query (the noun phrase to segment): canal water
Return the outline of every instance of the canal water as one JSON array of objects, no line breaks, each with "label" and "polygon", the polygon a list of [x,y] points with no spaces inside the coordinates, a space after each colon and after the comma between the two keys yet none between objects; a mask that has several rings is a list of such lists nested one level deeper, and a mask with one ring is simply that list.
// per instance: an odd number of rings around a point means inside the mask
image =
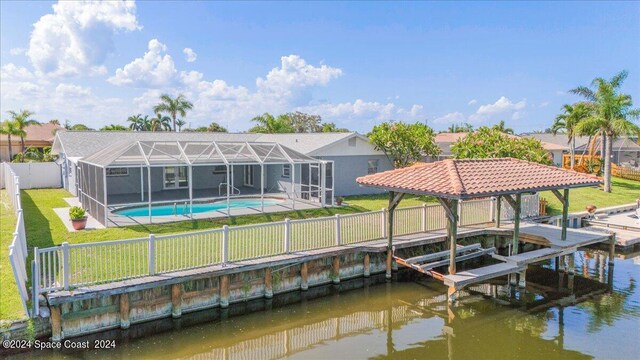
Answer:
[{"label": "canal water", "polygon": [[334,285],[279,296],[271,300],[257,301],[232,306],[225,310],[215,309],[184,315],[180,320],[169,319],[133,326],[127,331],[116,330],[97,336],[80,338],[73,341],[91,341],[107,338],[112,340],[116,347],[108,350],[58,351],[36,351],[15,355],[11,358],[66,359],[321,359],[548,359],[640,359],[640,292],[636,286],[640,275],[640,255],[618,255],[611,274],[605,252],[588,251],[575,254],[576,276],[554,272],[552,262],[540,267],[530,268],[525,292],[509,286],[504,278],[475,286],[463,292],[455,306],[447,306],[445,286],[431,279],[406,271],[400,271],[394,282],[387,283],[380,277],[342,282],[340,292]]}]

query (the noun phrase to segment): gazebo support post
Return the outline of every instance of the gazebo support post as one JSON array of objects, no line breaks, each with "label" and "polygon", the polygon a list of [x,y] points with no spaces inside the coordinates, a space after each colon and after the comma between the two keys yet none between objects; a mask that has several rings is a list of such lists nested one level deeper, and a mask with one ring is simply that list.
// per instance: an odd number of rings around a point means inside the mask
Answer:
[{"label": "gazebo support post", "polygon": [[513,234],[511,254],[509,255],[514,255],[518,254],[519,236],[520,225],[521,209],[521,194],[515,194],[515,199],[510,195],[505,195],[504,198],[514,210],[514,230]]},{"label": "gazebo support post", "polygon": [[261,207],[261,212],[265,213],[264,212],[264,164],[260,164],[260,187]]},{"label": "gazebo support post", "polygon": [[[437,198],[440,203],[444,208],[447,219],[447,242],[450,248],[449,265],[448,271],[450,275],[456,274],[457,227],[458,219],[458,207],[459,201],[455,199],[448,200],[443,198]],[[456,298],[456,287],[450,286],[447,293],[449,302],[454,302]]]},{"label": "gazebo support post", "polygon": [[397,193],[393,191],[389,191],[389,201],[387,221],[387,236],[388,242],[387,249],[386,270],[386,274],[385,276],[387,280],[391,280],[391,275],[393,255],[393,233],[394,213],[395,209],[403,198],[404,193]]},{"label": "gazebo support post", "polygon": [[[561,240],[566,240],[567,236],[568,217],[569,199],[569,188],[565,188],[562,195],[559,190],[553,189],[552,192],[561,203],[563,207],[562,210],[561,233]],[[556,270],[564,271],[565,266],[565,260],[564,256],[560,256],[555,259],[556,266]]]},{"label": "gazebo support post", "polygon": [[496,228],[500,228],[501,216],[501,206],[502,198],[499,194],[496,198],[496,205],[495,222]]}]

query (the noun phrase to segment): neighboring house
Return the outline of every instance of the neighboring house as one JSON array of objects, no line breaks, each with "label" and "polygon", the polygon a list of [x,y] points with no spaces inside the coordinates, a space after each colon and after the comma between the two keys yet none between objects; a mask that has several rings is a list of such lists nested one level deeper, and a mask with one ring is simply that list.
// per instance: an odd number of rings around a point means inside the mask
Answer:
[{"label": "neighboring house", "polygon": [[[52,152],[60,156],[62,168],[64,187],[75,195],[77,182],[78,161],[89,157],[123,141],[210,141],[223,142],[227,141],[257,143],[275,143],[316,159],[334,161],[334,190],[336,196],[354,195],[380,193],[380,190],[360,186],[354,181],[357,177],[376,172],[392,169],[392,164],[382,152],[377,150],[370,144],[365,136],[355,133],[315,133],[271,134],[237,133],[151,132],[135,132],[65,131],[58,134],[53,142]],[[280,181],[285,188],[288,183],[286,170],[268,172],[268,183]],[[299,180],[307,174],[301,174],[299,168],[294,176]]]},{"label": "neighboring house", "polygon": [[[640,146],[635,138],[629,137],[621,137],[614,139],[612,146],[612,158],[613,162],[619,165],[623,165],[640,166]],[[545,134],[527,134],[526,136],[535,138],[544,142],[560,145],[566,147],[564,153],[569,155],[569,149],[568,136],[565,134],[556,134],[558,135],[543,133]],[[588,154],[589,137],[584,136],[576,138],[576,154]],[[595,147],[597,153],[600,154],[600,137],[597,137]]]},{"label": "neighboring house", "polygon": [[[440,133],[436,135],[435,140],[441,151],[437,158],[430,158],[424,160],[426,161],[432,161],[444,159],[452,157],[451,147],[454,143],[469,134],[465,132],[460,132],[456,133]],[[557,166],[561,166],[562,162],[562,157],[563,151],[568,150],[568,146],[547,142],[541,141],[544,149],[547,150],[553,159],[553,163]],[[509,137],[519,138],[515,135],[505,134]]]},{"label": "neighboring house", "polygon": [[[49,123],[44,124],[28,125],[25,129],[26,134],[25,141],[25,149],[31,147],[42,151],[43,147],[52,146],[56,132],[65,129],[61,126]],[[9,144],[7,135],[0,135],[0,161],[10,161],[9,156]],[[21,146],[21,141],[19,136],[11,136],[11,143],[12,153],[14,156],[22,151]]]}]

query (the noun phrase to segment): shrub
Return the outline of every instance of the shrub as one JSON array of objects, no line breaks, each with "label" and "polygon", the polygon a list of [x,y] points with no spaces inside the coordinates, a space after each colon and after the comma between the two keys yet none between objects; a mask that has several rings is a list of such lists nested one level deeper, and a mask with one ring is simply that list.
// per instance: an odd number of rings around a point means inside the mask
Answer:
[{"label": "shrub", "polygon": [[69,211],[69,215],[72,220],[77,220],[85,218],[86,214],[86,212],[83,208],[76,206],[72,207],[71,207]]}]

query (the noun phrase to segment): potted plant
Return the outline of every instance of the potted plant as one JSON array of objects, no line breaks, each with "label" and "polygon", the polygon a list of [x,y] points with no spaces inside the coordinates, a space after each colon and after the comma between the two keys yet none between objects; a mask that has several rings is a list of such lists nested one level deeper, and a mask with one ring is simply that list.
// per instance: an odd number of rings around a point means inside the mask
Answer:
[{"label": "potted plant", "polygon": [[336,202],[337,206],[341,206],[343,202],[344,199],[342,197],[338,196],[337,198],[336,196]]},{"label": "potted plant", "polygon": [[86,227],[87,219],[86,212],[83,208],[76,206],[74,206],[70,208],[69,213],[73,228],[76,230],[81,230],[85,228]]}]

